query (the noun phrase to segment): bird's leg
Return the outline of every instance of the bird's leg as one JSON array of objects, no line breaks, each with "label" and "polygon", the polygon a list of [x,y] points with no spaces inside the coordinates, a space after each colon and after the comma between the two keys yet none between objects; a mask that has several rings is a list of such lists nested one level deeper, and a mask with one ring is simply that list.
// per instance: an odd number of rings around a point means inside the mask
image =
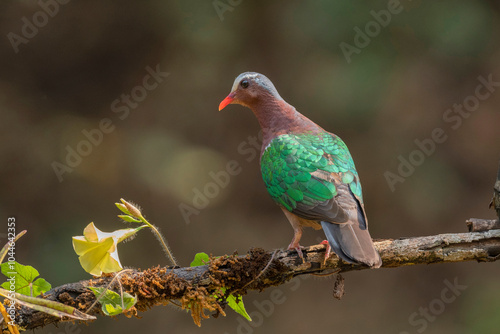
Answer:
[{"label": "bird's leg", "polygon": [[299,226],[297,229],[296,227],[292,225],[294,228],[294,236],[289,246],[288,245],[288,250],[292,250],[292,249],[296,250],[300,258],[302,259],[303,263],[305,263],[305,261],[302,250],[301,251],[302,246],[300,246],[299,242],[301,238],[302,234],[302,228]]},{"label": "bird's leg", "polygon": [[296,250],[300,258],[302,259],[303,263],[305,263],[305,261],[301,247],[299,243],[300,240],[302,235],[302,226],[300,218],[285,209],[282,208],[283,211],[293,228],[294,232],[294,236],[289,246],[288,247],[289,250],[293,250],[292,249]]},{"label": "bird's leg", "polygon": [[326,264],[327,259],[330,257],[331,253],[331,247],[328,241],[329,240],[324,240],[319,244],[323,244],[326,245],[326,249],[325,256],[323,262],[323,266],[327,265]]}]

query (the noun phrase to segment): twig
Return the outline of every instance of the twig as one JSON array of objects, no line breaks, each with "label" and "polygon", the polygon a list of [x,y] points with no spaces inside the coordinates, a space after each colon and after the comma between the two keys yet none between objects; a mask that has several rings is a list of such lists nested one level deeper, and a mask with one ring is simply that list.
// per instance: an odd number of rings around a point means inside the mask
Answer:
[{"label": "twig", "polygon": [[469,232],[478,232],[491,230],[496,229],[500,229],[500,220],[489,220],[473,218],[470,218],[470,219],[466,221],[467,227],[468,225]]}]

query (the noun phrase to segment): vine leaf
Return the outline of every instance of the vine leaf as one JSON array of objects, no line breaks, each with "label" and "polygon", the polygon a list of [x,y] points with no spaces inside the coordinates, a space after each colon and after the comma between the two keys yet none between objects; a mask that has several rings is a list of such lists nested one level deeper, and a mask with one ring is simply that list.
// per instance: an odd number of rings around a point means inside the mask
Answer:
[{"label": "vine leaf", "polygon": [[94,294],[101,304],[102,306],[102,311],[108,316],[114,316],[120,314],[134,306],[137,301],[137,297],[135,297],[124,291],[123,296],[111,290],[107,289],[103,287],[88,287]]},{"label": "vine leaf", "polygon": [[194,260],[190,263],[190,267],[200,266],[208,264],[210,260],[209,261],[209,256],[205,253],[201,252],[196,254]]},{"label": "vine leaf", "polygon": [[17,292],[24,295],[35,297],[51,289],[51,284],[42,278],[35,279],[39,276],[39,272],[34,267],[20,264],[15,261],[11,262],[6,262],[1,264],[1,271],[8,279],[6,282],[2,283],[1,287],[7,290]]},{"label": "vine leaf", "polygon": [[236,312],[244,317],[249,321],[252,321],[251,317],[250,317],[245,308],[242,298],[242,296],[238,295],[238,298],[233,295],[229,295],[227,298],[228,305]]}]

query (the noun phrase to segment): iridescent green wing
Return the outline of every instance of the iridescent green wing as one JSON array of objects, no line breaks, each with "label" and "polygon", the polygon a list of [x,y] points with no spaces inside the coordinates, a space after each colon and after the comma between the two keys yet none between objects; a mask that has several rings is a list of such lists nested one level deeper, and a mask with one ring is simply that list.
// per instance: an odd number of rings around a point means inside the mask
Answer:
[{"label": "iridescent green wing", "polygon": [[327,167],[321,169],[329,172],[338,174],[342,183],[349,186],[349,188],[358,200],[363,203],[361,183],[360,182],[358,174],[356,170],[354,162],[350,153],[345,143],[337,136],[327,133],[321,139],[322,144],[325,148],[325,154],[327,155],[329,162]]},{"label": "iridescent green wing", "polygon": [[361,188],[356,170],[348,149],[341,139],[329,133],[317,134],[304,133],[306,134],[289,134],[281,135],[273,139],[266,149],[261,159],[261,171],[268,191],[277,204],[306,219],[325,220],[336,220],[340,223],[347,218],[345,210],[349,206],[356,205],[353,200],[352,193],[362,203]]}]

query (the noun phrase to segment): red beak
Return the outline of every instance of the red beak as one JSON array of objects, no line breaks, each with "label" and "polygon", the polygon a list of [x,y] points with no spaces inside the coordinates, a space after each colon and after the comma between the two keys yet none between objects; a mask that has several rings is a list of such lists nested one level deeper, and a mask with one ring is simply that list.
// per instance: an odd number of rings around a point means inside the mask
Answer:
[{"label": "red beak", "polygon": [[230,93],[220,104],[219,107],[219,111],[225,108],[227,105],[232,103],[234,99],[234,93]]}]

